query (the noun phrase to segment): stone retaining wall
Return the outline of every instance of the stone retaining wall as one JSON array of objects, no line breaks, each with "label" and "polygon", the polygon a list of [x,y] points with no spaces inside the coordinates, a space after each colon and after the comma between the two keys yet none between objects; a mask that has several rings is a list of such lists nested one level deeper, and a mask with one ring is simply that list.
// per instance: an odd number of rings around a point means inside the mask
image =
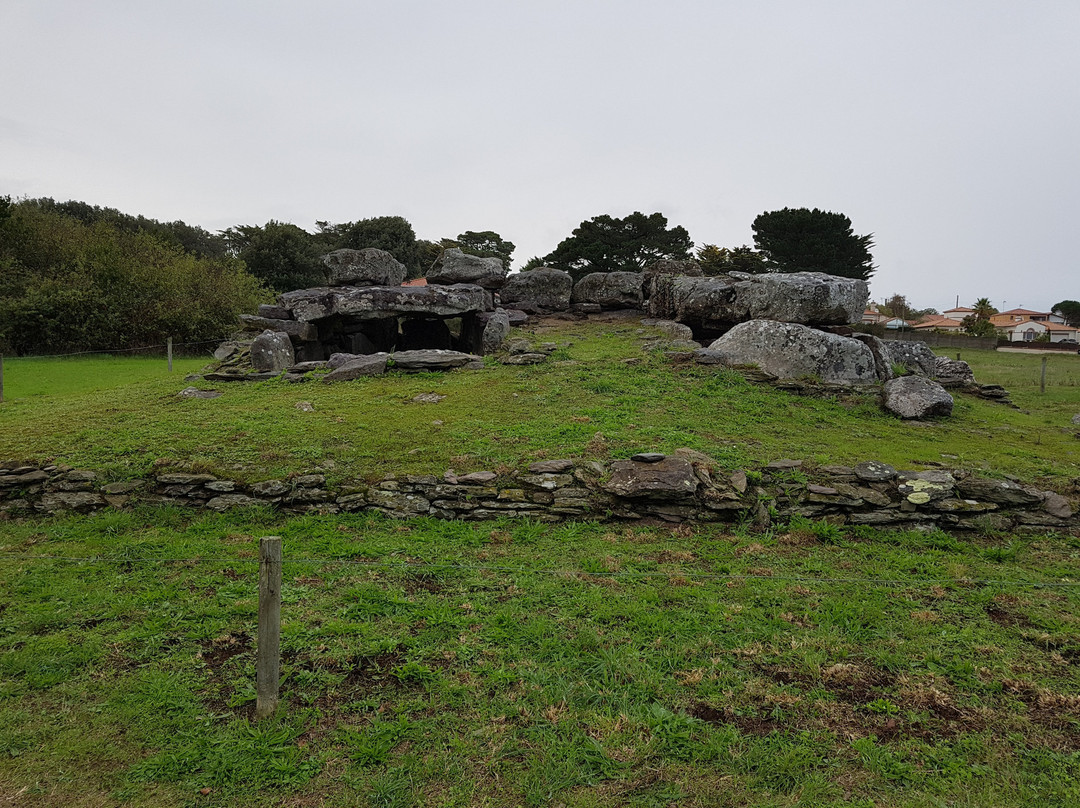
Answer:
[{"label": "stone retaining wall", "polygon": [[851,525],[928,526],[961,530],[1077,530],[1080,526],[1074,502],[1060,494],[1013,482],[989,479],[958,470],[900,471],[875,461],[846,466],[809,467],[797,460],[782,460],[750,471],[721,471],[713,459],[687,448],[670,455],[646,454],[616,461],[557,460],[532,463],[525,471],[499,474],[487,471],[458,475],[389,475],[375,483],[356,482],[330,487],[321,473],[246,484],[205,474],[169,471],[148,479],[101,484],[95,472],[56,465],[41,467],[0,463],[0,520],[68,511],[85,512],[143,504],[191,506],[219,511],[261,503],[286,511],[328,513],[378,511],[398,519],[419,516],[468,520],[520,517],[549,522],[571,520],[753,521],[760,526],[797,515]]}]

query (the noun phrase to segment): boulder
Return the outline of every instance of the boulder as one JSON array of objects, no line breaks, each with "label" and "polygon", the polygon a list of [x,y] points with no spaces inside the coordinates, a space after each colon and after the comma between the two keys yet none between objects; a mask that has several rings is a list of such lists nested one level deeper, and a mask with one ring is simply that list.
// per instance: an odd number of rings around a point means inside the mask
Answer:
[{"label": "boulder", "polygon": [[960,360],[952,360],[945,357],[936,357],[934,370],[932,376],[944,387],[967,387],[976,384],[975,377],[968,363]]},{"label": "boulder", "polygon": [[608,493],[622,498],[644,500],[681,500],[694,497],[700,482],[691,462],[681,457],[669,456],[654,462],[641,462],[633,460],[618,460],[611,463],[609,479],[601,486]]},{"label": "boulder", "polygon": [[254,339],[250,351],[251,362],[254,369],[260,372],[281,372],[295,363],[295,356],[291,340],[287,333],[267,330]]},{"label": "boulder", "polygon": [[[330,383],[353,380],[365,376],[380,375],[386,371],[389,355],[385,353],[379,353],[368,355],[358,356],[348,361],[339,364],[329,373],[323,377],[323,382]],[[335,354],[340,357],[347,355]]]},{"label": "boulder", "polygon": [[883,391],[883,405],[886,410],[904,419],[922,419],[932,417],[948,416],[952,413],[954,402],[953,398],[941,385],[934,381],[921,376],[907,376],[886,381]]},{"label": "boulder", "polygon": [[574,286],[570,301],[575,304],[594,304],[606,309],[637,309],[642,306],[643,298],[642,292],[643,274],[639,272],[616,271],[592,273],[585,276]]},{"label": "boulder", "polygon": [[1071,419],[1071,424],[1076,426],[1080,426],[1080,413],[1076,413],[1078,414],[1073,415]]},{"label": "boulder", "polygon": [[756,365],[763,371],[783,380],[811,377],[827,383],[873,383],[878,379],[873,355],[868,347],[857,340],[827,333],[801,325],[763,320],[753,320],[737,325],[709,346],[708,352],[725,365]]},{"label": "boulder", "polygon": [[425,275],[429,284],[443,285],[462,284],[474,284],[487,289],[497,289],[502,287],[506,279],[508,269],[500,258],[494,257],[483,258],[465,253],[460,248],[451,248],[443,251],[435,266]]},{"label": "boulder", "polygon": [[681,340],[693,340],[693,331],[689,326],[669,320],[659,320],[646,318],[641,321],[643,326],[649,326],[657,329],[672,339]]},{"label": "boulder", "polygon": [[479,356],[450,350],[430,349],[432,350],[415,350],[395,352],[392,356],[393,365],[394,369],[407,370],[447,370],[462,366],[474,361],[482,361]]},{"label": "boulder", "polygon": [[920,341],[908,341],[894,340],[885,343],[889,358],[892,363],[898,365],[903,365],[908,372],[927,377],[932,378],[936,375],[936,363],[938,358],[926,344]]},{"label": "boulder", "polygon": [[658,286],[662,283],[661,278],[685,277],[703,277],[704,274],[699,261],[691,259],[663,259],[647,265],[643,271],[643,293],[646,300],[651,300],[656,293]]},{"label": "boulder", "polygon": [[258,316],[271,319],[280,320],[287,320],[292,319],[291,312],[279,306],[264,304],[259,304],[257,312]]},{"label": "boulder", "polygon": [[853,333],[851,337],[866,345],[870,350],[874,358],[877,376],[880,381],[887,381],[895,377],[895,372],[893,368],[893,361],[888,349],[888,343],[875,335],[860,333]]},{"label": "boulder", "polygon": [[284,293],[279,298],[280,304],[291,312],[297,320],[309,322],[336,316],[346,317],[358,320],[374,320],[413,315],[427,315],[435,317],[452,317],[490,310],[490,294],[478,286],[464,284],[444,286],[331,288],[321,287]]},{"label": "boulder", "polygon": [[291,319],[276,319],[250,315],[242,314],[238,317],[246,331],[263,331],[267,330],[286,333],[294,343],[309,342],[318,340],[318,334],[315,326],[307,322],[297,322]]},{"label": "boulder", "polygon": [[573,280],[569,273],[549,267],[539,267],[532,270],[518,272],[507,277],[505,283],[498,294],[503,305],[534,312],[541,310],[554,311],[563,311],[569,308],[573,286]]},{"label": "boulder", "polygon": [[812,272],[753,275],[734,273],[712,277],[675,277],[655,279],[656,292],[650,300],[649,312],[651,316],[675,320],[689,325],[696,330],[725,330],[740,322],[763,319],[808,325],[845,325],[859,320],[866,304],[868,289],[865,281]]},{"label": "boulder", "polygon": [[361,249],[340,249],[323,256],[322,260],[327,269],[328,285],[333,287],[348,286],[400,286],[407,276],[407,268],[388,252],[372,247]]},{"label": "boulder", "polygon": [[492,313],[484,313],[478,316],[483,326],[482,341],[482,353],[487,355],[499,350],[509,333],[510,329],[510,319],[508,313],[501,308]]}]

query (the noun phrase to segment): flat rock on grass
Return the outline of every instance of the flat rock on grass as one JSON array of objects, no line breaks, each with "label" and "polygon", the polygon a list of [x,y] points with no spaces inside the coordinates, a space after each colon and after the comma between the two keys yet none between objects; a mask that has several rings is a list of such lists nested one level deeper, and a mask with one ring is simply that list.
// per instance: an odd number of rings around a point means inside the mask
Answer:
[{"label": "flat rock on grass", "polygon": [[951,415],[954,404],[952,396],[938,383],[920,376],[907,376],[886,381],[883,390],[883,405],[886,410],[904,419],[921,419]]},{"label": "flat rock on grass", "polygon": [[322,378],[325,383],[333,383],[353,380],[361,377],[379,375],[385,372],[387,368],[389,355],[384,353],[358,356],[341,364]]}]

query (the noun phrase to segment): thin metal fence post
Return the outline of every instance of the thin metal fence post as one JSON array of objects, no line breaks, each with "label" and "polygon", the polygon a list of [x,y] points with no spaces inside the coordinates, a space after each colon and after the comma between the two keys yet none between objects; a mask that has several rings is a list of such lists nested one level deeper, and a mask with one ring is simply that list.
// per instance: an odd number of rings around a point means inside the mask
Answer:
[{"label": "thin metal fence post", "polygon": [[260,545],[257,665],[257,687],[256,718],[262,719],[274,714],[278,706],[280,665],[281,556],[281,537],[265,537],[260,540]]},{"label": "thin metal fence post", "polygon": [[173,370],[173,338],[168,336],[167,341],[168,371],[171,373]]},{"label": "thin metal fence post", "polygon": [[1046,382],[1047,358],[1044,354],[1042,358],[1041,366],[1040,387],[1040,392],[1045,395]]},{"label": "thin metal fence post", "polygon": [[4,399],[3,394],[3,356],[4,355],[0,354],[0,403],[2,403]]}]

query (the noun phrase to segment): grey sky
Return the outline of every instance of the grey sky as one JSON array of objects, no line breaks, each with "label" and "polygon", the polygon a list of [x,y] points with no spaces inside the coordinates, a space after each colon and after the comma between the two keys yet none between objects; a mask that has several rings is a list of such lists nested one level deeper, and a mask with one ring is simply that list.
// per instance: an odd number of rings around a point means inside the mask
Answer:
[{"label": "grey sky", "polygon": [[986,295],[999,307],[1046,308],[1064,298],[1080,299],[1074,244],[1080,204],[1080,2],[805,2],[590,1],[500,2],[120,2],[60,0],[0,0],[0,46],[6,77],[0,86],[0,193],[81,200],[165,220],[180,219],[214,230],[277,219],[314,229],[314,221],[405,215],[421,238],[452,237],[464,230],[495,230],[518,245],[514,263],[551,251],[583,218],[658,210],[688,229],[696,244],[751,245],[754,216],[781,207],[818,207],[848,214],[857,233],[875,233],[873,297],[901,292],[919,307],[947,308]]}]

